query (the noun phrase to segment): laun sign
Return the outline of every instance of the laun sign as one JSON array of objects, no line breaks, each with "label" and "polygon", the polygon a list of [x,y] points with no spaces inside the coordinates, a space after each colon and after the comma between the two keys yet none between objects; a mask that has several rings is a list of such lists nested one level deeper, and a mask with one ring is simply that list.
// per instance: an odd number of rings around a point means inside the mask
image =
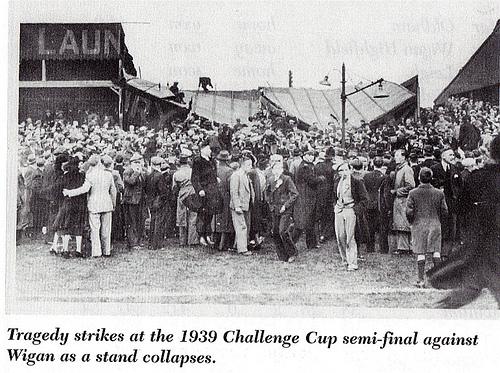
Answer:
[{"label": "laun sign", "polygon": [[21,59],[29,59],[33,60],[48,59],[118,59],[121,55],[121,50],[122,28],[120,23],[110,23],[102,24],[92,23],[90,24],[21,24],[20,31],[20,53]]}]

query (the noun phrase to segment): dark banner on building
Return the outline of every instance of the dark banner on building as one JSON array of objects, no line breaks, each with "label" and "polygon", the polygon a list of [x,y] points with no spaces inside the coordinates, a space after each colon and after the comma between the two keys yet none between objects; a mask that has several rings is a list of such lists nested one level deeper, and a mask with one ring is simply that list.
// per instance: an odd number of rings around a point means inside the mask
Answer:
[{"label": "dark banner on building", "polygon": [[122,54],[122,28],[120,23],[93,23],[89,24],[20,24],[20,56],[22,60],[40,60],[44,59],[48,60],[55,59],[71,60],[94,59],[118,59]]}]

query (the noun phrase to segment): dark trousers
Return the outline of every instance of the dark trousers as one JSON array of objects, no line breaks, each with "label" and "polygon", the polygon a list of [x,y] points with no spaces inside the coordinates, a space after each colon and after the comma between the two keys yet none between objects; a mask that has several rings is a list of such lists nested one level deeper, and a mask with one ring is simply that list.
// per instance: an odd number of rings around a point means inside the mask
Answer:
[{"label": "dark trousers", "polygon": [[456,242],[457,222],[457,215],[451,211],[441,222],[442,238],[442,245],[441,256],[446,257],[450,255],[453,250]]},{"label": "dark trousers", "polygon": [[311,225],[304,229],[302,229],[294,227],[292,231],[291,237],[292,241],[296,244],[300,238],[300,237],[304,231],[305,232],[306,238],[306,245],[308,249],[314,249],[317,244],[317,239],[316,235],[315,224],[311,221]]},{"label": "dark trousers", "polygon": [[297,251],[295,245],[290,236],[290,227],[292,223],[293,219],[291,214],[285,214],[281,215],[277,213],[272,213],[272,237],[275,243],[277,254],[279,259],[283,261],[288,261],[289,258],[297,255]]},{"label": "dark trousers", "polygon": [[127,239],[129,247],[139,246],[144,228],[143,208],[142,204],[123,204],[124,213],[124,217],[126,229]]},{"label": "dark trousers", "polygon": [[327,204],[325,204],[324,209],[321,213],[319,217],[319,235],[325,237],[326,240],[335,237],[334,220],[335,220],[334,216],[334,210]]},{"label": "dark trousers", "polygon": [[380,218],[379,213],[377,209],[366,210],[366,216],[368,224],[368,235],[367,248],[367,252],[375,252],[375,245],[376,233],[380,231]]},{"label": "dark trousers", "polygon": [[213,216],[213,214],[204,210],[200,210],[197,215],[196,226],[197,234],[198,232],[199,237],[205,237],[211,235],[212,231],[211,224]]},{"label": "dark trousers", "polygon": [[157,210],[151,212],[150,234],[149,241],[150,248],[156,250],[161,248],[163,241],[168,229],[168,224],[170,213],[168,206],[162,206]]},{"label": "dark trousers", "polygon": [[392,219],[390,215],[386,214],[379,214],[380,223],[379,228],[379,249],[381,253],[385,253],[385,254],[389,253],[389,244],[388,239],[390,231],[391,225],[391,221]]},{"label": "dark trousers", "polygon": [[224,251],[228,250],[233,247],[234,242],[235,238],[235,233],[233,232],[217,232],[215,233],[214,234],[214,247],[222,251]]}]

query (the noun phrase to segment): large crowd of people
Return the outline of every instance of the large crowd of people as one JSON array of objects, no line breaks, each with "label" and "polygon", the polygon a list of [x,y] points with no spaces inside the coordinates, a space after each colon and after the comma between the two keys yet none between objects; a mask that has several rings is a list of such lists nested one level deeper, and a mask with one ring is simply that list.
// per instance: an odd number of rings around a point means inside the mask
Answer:
[{"label": "large crowd of people", "polygon": [[[355,271],[368,253],[400,255],[415,253],[417,266],[417,286],[424,287],[425,260],[428,253],[435,266],[466,244],[484,211],[498,204],[500,189],[498,182],[500,115],[498,106],[465,98],[450,98],[445,105],[422,111],[419,120],[390,121],[376,126],[363,123],[346,129],[346,147],[341,147],[340,125],[334,123],[323,129],[314,124],[307,128],[298,120],[264,110],[250,119],[250,124],[218,124],[192,114],[185,120],[174,122],[169,131],[151,129],[147,127],[121,129],[113,117],[87,111],[76,120],[61,111],[49,112],[42,118],[27,118],[18,126],[18,239],[44,239],[50,246],[50,252],[65,258],[113,255],[113,245],[123,241],[129,249],[160,249],[176,238],[180,245],[203,245],[215,251],[232,251],[246,257],[256,256],[266,238],[276,249],[278,260],[292,264],[300,254],[297,245],[304,232],[306,250],[315,250],[321,244],[336,246],[347,271]],[[493,190],[484,201],[474,199],[478,190]],[[489,234],[496,234],[498,244],[498,227],[493,225]],[[75,237],[75,250],[70,250],[70,239]],[[499,276],[498,258],[492,270]]]}]

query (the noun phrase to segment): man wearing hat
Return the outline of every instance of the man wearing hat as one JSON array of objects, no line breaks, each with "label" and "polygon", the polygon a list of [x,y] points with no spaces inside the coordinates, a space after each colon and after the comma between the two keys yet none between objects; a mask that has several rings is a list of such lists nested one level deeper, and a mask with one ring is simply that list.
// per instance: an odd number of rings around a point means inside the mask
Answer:
[{"label": "man wearing hat", "polygon": [[78,188],[70,190],[64,189],[63,195],[69,197],[74,197],[83,194],[88,193],[87,205],[89,214],[89,221],[91,232],[91,236],[92,256],[111,256],[111,244],[112,212],[116,204],[116,189],[112,174],[104,168],[99,156],[93,155],[88,161],[90,168],[86,175],[84,184]]},{"label": "man wearing hat", "polygon": [[140,247],[143,234],[145,220],[143,212],[144,207],[145,171],[143,167],[143,157],[138,153],[134,153],[130,160],[130,166],[124,172],[124,192],[123,199],[124,217],[126,229],[129,250],[133,248],[137,249]]},{"label": "man wearing hat", "polygon": [[219,182],[218,186],[222,199],[222,208],[221,212],[215,215],[215,222],[214,245],[217,250],[227,250],[231,248],[234,242],[234,232],[230,206],[230,178],[233,173],[233,169],[228,165],[231,158],[228,150],[221,150],[217,156],[217,175]]},{"label": "man wearing hat", "polygon": [[201,198],[201,207],[198,211],[197,218],[197,232],[200,239],[200,243],[205,246],[214,244],[210,237],[212,233],[211,223],[214,214],[220,213],[222,206],[222,199],[219,192],[218,187],[217,171],[215,162],[212,158],[212,152],[209,140],[207,139],[202,142],[200,152],[200,156],[194,159],[193,164],[191,178],[191,182],[196,193]]},{"label": "man wearing hat", "polygon": [[33,208],[34,208],[33,204],[34,200],[33,198],[35,187],[34,180],[37,175],[36,158],[35,154],[29,154],[27,160],[27,165],[23,173],[23,177],[25,182],[25,191],[24,198],[25,204],[24,204],[21,216],[21,228],[23,229],[26,236],[31,236],[33,228]]},{"label": "man wearing hat", "polygon": [[302,163],[298,167],[296,175],[295,182],[299,195],[296,203],[294,207],[294,227],[291,236],[294,243],[297,243],[304,230],[306,234],[306,244],[308,249],[314,249],[318,247],[315,229],[315,223],[317,203],[317,191],[319,183],[325,180],[325,176],[317,176],[313,161],[315,157],[313,149],[305,152]]},{"label": "man wearing hat", "polygon": [[[154,155],[151,159],[151,173],[146,176],[145,186],[148,205],[151,214],[149,242],[149,249],[154,250],[158,250],[161,246],[166,230],[167,220],[171,213],[170,207],[172,184],[172,179],[168,171],[168,163],[162,158]],[[163,172],[161,167],[164,162],[167,166]]]},{"label": "man wearing hat", "polygon": [[317,176],[323,176],[325,179],[319,183],[317,193],[317,200],[321,202],[321,209],[318,209],[317,213],[319,221],[319,241],[322,243],[334,237],[334,222],[333,199],[333,185],[336,174],[333,168],[334,166],[332,161],[335,154],[333,147],[326,148],[324,155],[324,160],[315,165]]}]

